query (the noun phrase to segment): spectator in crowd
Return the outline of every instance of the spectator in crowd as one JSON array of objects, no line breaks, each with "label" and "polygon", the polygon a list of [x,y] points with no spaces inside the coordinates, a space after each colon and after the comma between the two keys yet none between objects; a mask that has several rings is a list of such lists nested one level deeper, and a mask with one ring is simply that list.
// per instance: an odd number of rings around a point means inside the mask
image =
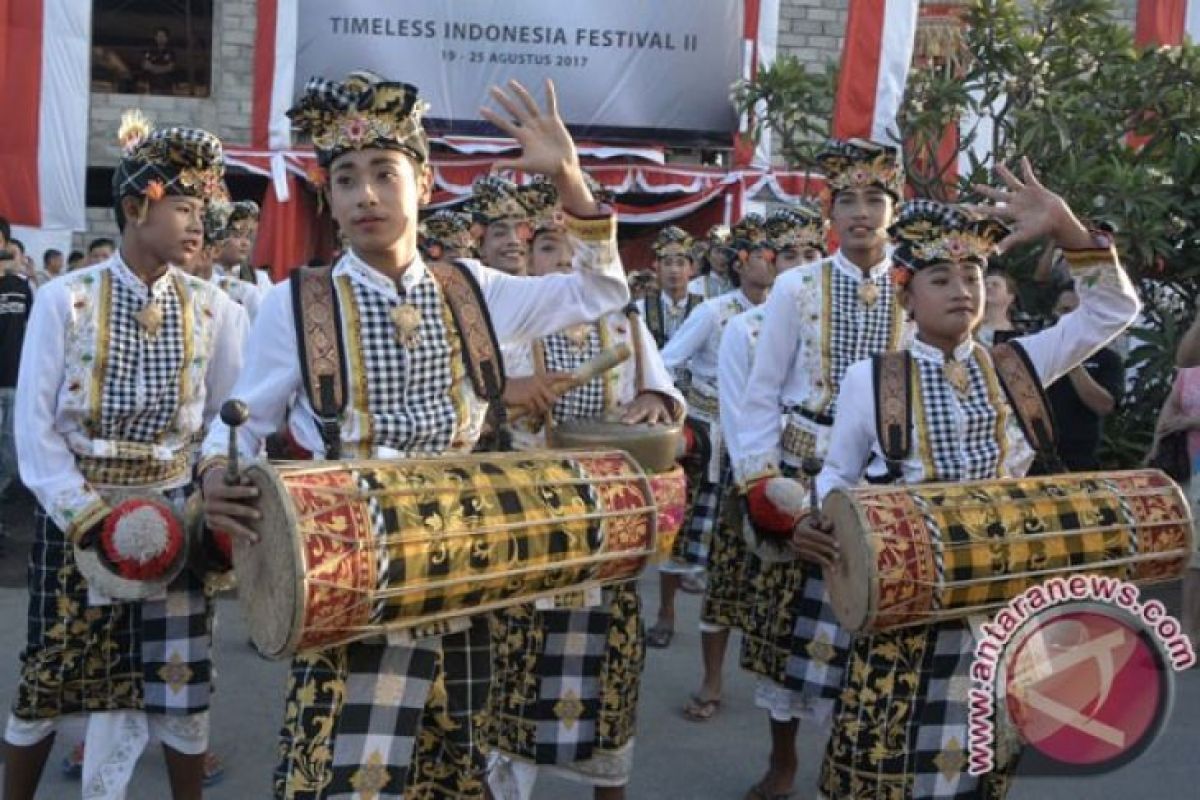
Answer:
[{"label": "spectator in crowd", "polygon": [[88,244],[86,261],[83,266],[91,266],[102,262],[110,258],[115,251],[115,243],[111,238],[95,238]]},{"label": "spectator in crowd", "polygon": [[32,260],[28,255],[24,244],[19,240],[11,237],[11,227],[6,235],[7,248],[11,255],[13,263],[10,268],[14,268],[29,281],[35,281],[37,270]]},{"label": "spectator in crowd", "polygon": [[63,254],[60,250],[54,249],[47,249],[43,255],[43,267],[37,271],[37,285],[40,286],[58,276],[62,274],[64,265]]},{"label": "spectator in crowd", "polygon": [[[1099,469],[1098,451],[1103,429],[1103,419],[1117,410],[1124,392],[1125,370],[1121,356],[1109,346],[1099,350],[1046,389],[1057,426],[1058,454],[1064,468],[1074,472]],[[1079,296],[1072,288],[1060,292],[1053,309],[1054,318],[1059,319],[1079,307]]]},{"label": "spectator in crowd", "polygon": [[173,87],[173,74],[176,70],[175,55],[170,46],[170,35],[168,29],[164,27],[160,27],[155,30],[154,37],[154,46],[143,53],[142,66],[151,94],[170,94]]},{"label": "spectator in crowd", "polygon": [[[0,496],[4,495],[18,475],[13,424],[14,397],[21,351],[26,327],[33,299],[33,288],[30,278],[19,265],[16,249],[10,237],[11,229],[6,219],[0,216]],[[0,517],[0,549],[5,537],[4,520]]]},{"label": "spectator in crowd", "polygon": [[72,250],[67,259],[67,271],[70,272],[83,266],[85,257],[82,251]]},{"label": "spectator in crowd", "polygon": [[132,93],[135,89],[134,75],[120,55],[110,48],[95,45],[92,49],[92,78],[94,82],[105,81],[111,84],[111,90],[120,93]]},{"label": "spectator in crowd", "polygon": [[[1191,476],[1185,488],[1197,526],[1196,544],[1200,552],[1200,316],[1199,313],[1181,341],[1176,353],[1177,372],[1171,393],[1160,414],[1155,437],[1155,450],[1163,437],[1175,432],[1186,431],[1188,456],[1191,464]],[[1195,642],[1200,641],[1200,553],[1192,556],[1191,567],[1184,576],[1181,620],[1184,632]]]},{"label": "spectator in crowd", "polygon": [[994,268],[988,270],[985,280],[986,299],[985,304],[985,311],[982,323],[976,332],[976,337],[983,345],[990,346],[1002,343],[1024,333],[1016,323],[1016,316],[1019,305],[1019,294],[1016,280],[1002,269]]}]

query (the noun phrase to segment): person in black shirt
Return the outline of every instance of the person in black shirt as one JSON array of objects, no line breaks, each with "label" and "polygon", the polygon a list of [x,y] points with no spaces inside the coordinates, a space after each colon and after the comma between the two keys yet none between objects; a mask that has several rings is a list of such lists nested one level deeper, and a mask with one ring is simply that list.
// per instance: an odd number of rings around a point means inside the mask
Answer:
[{"label": "person in black shirt", "polygon": [[[33,287],[21,267],[11,243],[9,223],[0,216],[0,496],[4,493],[18,475],[13,426],[13,407],[20,355],[33,298]],[[0,519],[0,540],[3,536],[3,523]]]},{"label": "person in black shirt", "polygon": [[[1067,470],[1075,472],[1099,469],[1098,453],[1104,418],[1116,410],[1124,393],[1125,369],[1121,356],[1110,348],[1102,348],[1049,387],[1047,391],[1057,427],[1059,457]],[[1079,298],[1073,289],[1065,289],[1059,295],[1054,307],[1054,315],[1059,318],[1079,306]]]},{"label": "person in black shirt", "polygon": [[145,51],[141,65],[148,83],[150,92],[154,94],[170,94],[173,86],[173,74],[176,69],[175,54],[169,46],[169,31],[165,28],[161,27],[155,30],[154,39],[154,47]]}]

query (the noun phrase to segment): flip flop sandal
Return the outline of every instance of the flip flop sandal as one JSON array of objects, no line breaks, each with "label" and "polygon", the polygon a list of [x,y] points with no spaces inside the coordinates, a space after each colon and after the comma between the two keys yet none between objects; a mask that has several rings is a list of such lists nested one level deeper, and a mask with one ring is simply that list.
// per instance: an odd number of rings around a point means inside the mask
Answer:
[{"label": "flip flop sandal", "polygon": [[693,694],[683,709],[683,716],[689,721],[702,723],[711,720],[721,706],[721,698],[703,699],[698,695]]},{"label": "flip flop sandal", "polygon": [[662,626],[657,624],[646,632],[646,646],[662,650],[670,646],[674,633],[673,627]]},{"label": "flip flop sandal", "polygon": [[204,772],[202,784],[205,788],[211,787],[221,782],[225,776],[226,769],[223,762],[215,753],[209,752],[205,754],[204,763]]},{"label": "flip flop sandal", "polygon": [[763,788],[761,782],[752,787],[743,800],[791,800],[794,796],[794,791],[789,791],[785,793],[769,794]]}]

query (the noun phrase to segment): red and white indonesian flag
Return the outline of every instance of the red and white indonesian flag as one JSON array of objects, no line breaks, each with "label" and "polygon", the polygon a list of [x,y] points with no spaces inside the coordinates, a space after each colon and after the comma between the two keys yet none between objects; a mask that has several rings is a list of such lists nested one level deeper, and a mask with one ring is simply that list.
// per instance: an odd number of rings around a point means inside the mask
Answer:
[{"label": "red and white indonesian flag", "polygon": [[1135,37],[1138,44],[1145,46],[1173,46],[1182,44],[1186,35],[1193,43],[1200,42],[1200,0],[1139,0],[1137,15]]},{"label": "red and white indonesian flag", "polygon": [[833,136],[840,138],[860,137],[883,143],[897,144],[897,118],[912,60],[919,7],[919,0],[851,0],[833,119]]},{"label": "red and white indonesian flag", "polygon": [[0,95],[5,110],[0,125],[0,215],[23,229],[70,231],[85,229],[85,190],[89,89],[89,46],[92,3],[75,0],[0,0]]}]

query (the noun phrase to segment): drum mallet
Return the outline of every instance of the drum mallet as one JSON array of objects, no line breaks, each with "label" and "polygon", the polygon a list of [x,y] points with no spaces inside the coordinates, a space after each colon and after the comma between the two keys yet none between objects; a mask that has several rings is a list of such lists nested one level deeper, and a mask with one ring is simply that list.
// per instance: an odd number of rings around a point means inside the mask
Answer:
[{"label": "drum mallet", "polygon": [[809,500],[811,513],[815,514],[819,512],[819,500],[816,479],[817,475],[821,472],[823,465],[822,461],[812,456],[804,457],[801,464],[801,472],[808,478],[809,486]]},{"label": "drum mallet", "polygon": [[249,414],[249,409],[245,402],[235,399],[231,399],[224,402],[220,409],[220,420],[229,427],[228,458],[224,478],[226,485],[234,486],[240,483],[240,474],[237,435],[239,427],[247,421]]},{"label": "drum mallet", "polygon": [[594,378],[614,368],[630,358],[631,351],[628,345],[623,343],[614,347],[606,348],[572,372],[571,389],[584,385]]}]

